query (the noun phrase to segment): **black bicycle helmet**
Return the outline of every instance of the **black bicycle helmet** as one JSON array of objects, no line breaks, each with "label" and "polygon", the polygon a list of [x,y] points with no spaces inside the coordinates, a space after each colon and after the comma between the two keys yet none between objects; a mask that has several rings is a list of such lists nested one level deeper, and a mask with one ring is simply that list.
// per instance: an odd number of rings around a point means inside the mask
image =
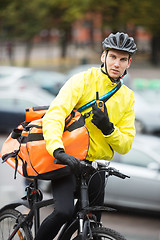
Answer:
[{"label": "black bicycle helmet", "polygon": [[103,46],[103,50],[107,50],[112,49],[124,51],[128,52],[131,56],[132,55],[136,52],[137,48],[133,38],[128,36],[128,34],[122,32],[118,32],[115,34],[111,33],[102,43]]}]

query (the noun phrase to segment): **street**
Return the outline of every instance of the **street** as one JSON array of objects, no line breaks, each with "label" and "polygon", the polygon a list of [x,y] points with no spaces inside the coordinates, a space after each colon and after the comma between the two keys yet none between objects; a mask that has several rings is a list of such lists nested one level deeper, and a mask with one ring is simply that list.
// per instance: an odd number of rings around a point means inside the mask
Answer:
[{"label": "street", "polygon": [[135,214],[131,212],[125,213],[127,212],[118,212],[116,213],[108,213],[110,214],[105,213],[103,216],[103,222],[105,226],[112,228],[116,230],[126,237],[127,240],[159,240],[160,238],[160,218],[157,216],[153,216],[145,214],[146,215],[140,214]]},{"label": "street", "polygon": [[[113,213],[103,213],[102,219],[104,226],[111,228],[119,232],[125,236],[129,240],[160,240],[160,217],[149,214],[144,214],[122,211]],[[14,170],[6,163],[2,164],[1,162],[0,167],[0,208],[6,204],[16,200],[23,196],[24,196],[24,178],[17,173],[17,180],[14,179]],[[43,219],[53,210],[50,206],[41,210],[41,219]],[[5,135],[0,135],[0,150],[3,143],[7,136]]]}]

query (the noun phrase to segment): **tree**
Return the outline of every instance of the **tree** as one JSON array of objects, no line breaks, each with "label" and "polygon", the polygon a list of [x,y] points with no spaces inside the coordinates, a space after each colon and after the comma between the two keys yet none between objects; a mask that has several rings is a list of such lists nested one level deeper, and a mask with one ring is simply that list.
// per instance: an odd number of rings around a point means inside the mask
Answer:
[{"label": "tree", "polygon": [[152,35],[152,40],[151,45],[152,49],[151,60],[154,65],[157,65],[159,61],[160,40],[160,26],[159,22],[160,10],[160,1],[156,0],[140,0],[142,1],[135,0],[131,0],[132,5],[133,7],[132,9],[134,18],[132,19],[135,24],[144,26]]},{"label": "tree", "polygon": [[99,1],[95,0],[87,0],[88,4],[88,8],[92,11],[99,11],[102,15],[103,21],[102,19],[103,24],[102,29],[104,29],[107,25],[111,28],[113,32],[116,31],[127,30],[127,25],[132,24],[136,26],[141,26],[145,27],[146,30],[150,32],[153,37],[152,36],[151,50],[152,48],[151,60],[153,64],[157,65],[159,61],[160,38],[160,26],[159,22],[160,10],[160,1],[158,0],[129,0],[131,1],[125,0],[110,0],[106,1],[100,0]]},{"label": "tree", "polygon": [[81,5],[78,0],[69,0],[71,1],[65,0],[38,0],[32,1],[24,0],[18,1],[20,0],[12,0],[11,2],[8,0],[8,4],[5,5],[5,9],[4,14],[0,16],[3,18],[3,27],[1,24],[1,28],[3,28],[6,36],[14,38],[26,42],[26,52],[25,65],[28,65],[29,61],[29,57],[32,47],[32,41],[35,35],[39,34],[42,29],[47,29],[49,30],[55,27],[60,30],[61,35],[60,36],[60,42],[62,49],[62,54],[63,58],[66,54],[66,49],[68,42],[70,39],[70,35],[73,22],[77,19],[83,16],[84,8],[85,4],[85,0],[81,0]]},{"label": "tree", "polygon": [[5,7],[3,15],[1,17],[3,21],[2,20],[1,28],[3,28],[3,32],[6,37],[18,40],[24,41],[26,44],[26,49],[25,60],[24,65],[28,65],[30,52],[32,48],[32,40],[35,35],[39,33],[41,29],[45,26],[45,21],[44,21],[47,11],[46,5],[45,5],[43,0],[30,1],[24,0],[18,1],[20,0],[14,0],[10,2],[9,2],[7,6]]},{"label": "tree", "polygon": [[59,29],[61,34],[60,37],[60,43],[62,51],[61,56],[64,57],[66,56],[66,51],[68,43],[71,39],[71,35],[72,25],[74,21],[84,16],[86,9],[86,0],[81,0],[81,2],[78,1],[80,0],[69,0],[71,1],[65,0],[51,0],[47,2],[49,3],[48,13],[48,26],[51,28],[55,27]]},{"label": "tree", "polygon": [[90,11],[96,12],[100,12],[102,16],[102,30],[107,26],[109,26],[112,30],[113,32],[121,29],[125,30],[127,21],[128,15],[128,10],[130,9],[130,5],[129,1],[125,0],[112,0],[108,1],[98,0],[100,1],[94,0],[88,0],[88,6],[87,6]]}]

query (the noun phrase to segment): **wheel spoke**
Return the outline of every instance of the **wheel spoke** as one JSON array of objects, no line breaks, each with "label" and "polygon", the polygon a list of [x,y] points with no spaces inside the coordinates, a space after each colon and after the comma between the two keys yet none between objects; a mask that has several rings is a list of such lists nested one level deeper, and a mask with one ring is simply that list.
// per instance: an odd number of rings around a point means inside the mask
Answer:
[{"label": "wheel spoke", "polygon": [[[11,235],[16,227],[18,223],[18,220],[20,215],[23,217],[17,210],[12,209],[8,209],[6,210],[0,214],[0,240],[7,240]],[[25,225],[24,223],[23,227],[22,227],[18,230],[13,238],[13,240],[30,240],[32,239],[32,235],[30,230],[26,223]]]}]

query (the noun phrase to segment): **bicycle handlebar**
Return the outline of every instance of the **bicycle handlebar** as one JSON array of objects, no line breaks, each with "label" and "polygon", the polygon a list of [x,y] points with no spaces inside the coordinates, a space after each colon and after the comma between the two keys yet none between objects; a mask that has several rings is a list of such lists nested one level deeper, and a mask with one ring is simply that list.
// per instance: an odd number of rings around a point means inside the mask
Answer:
[{"label": "bicycle handlebar", "polygon": [[88,163],[84,161],[81,161],[82,171],[82,173],[90,173],[88,172],[92,173],[103,170],[107,172],[108,174],[108,176],[112,176],[113,175],[120,178],[125,179],[125,178],[129,178],[131,177],[122,173],[118,170],[114,168],[110,167],[107,166],[109,165],[100,162],[98,166],[97,164],[96,167],[93,167],[92,164]]}]

